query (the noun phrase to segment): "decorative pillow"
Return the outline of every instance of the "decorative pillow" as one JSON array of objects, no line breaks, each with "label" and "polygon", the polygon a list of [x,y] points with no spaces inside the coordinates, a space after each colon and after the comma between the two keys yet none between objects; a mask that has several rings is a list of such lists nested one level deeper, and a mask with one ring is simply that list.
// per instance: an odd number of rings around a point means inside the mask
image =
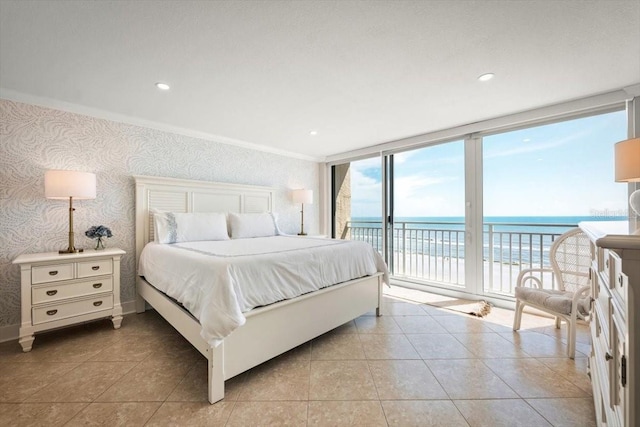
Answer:
[{"label": "decorative pillow", "polygon": [[275,218],[273,214],[269,213],[247,213],[245,214],[229,213],[229,220],[232,239],[249,238],[274,236],[279,234]]},{"label": "decorative pillow", "polygon": [[227,231],[226,216],[224,213],[185,213],[163,212],[154,212],[154,227],[155,241],[159,243],[175,243],[192,241],[215,240],[229,240],[229,236]]}]

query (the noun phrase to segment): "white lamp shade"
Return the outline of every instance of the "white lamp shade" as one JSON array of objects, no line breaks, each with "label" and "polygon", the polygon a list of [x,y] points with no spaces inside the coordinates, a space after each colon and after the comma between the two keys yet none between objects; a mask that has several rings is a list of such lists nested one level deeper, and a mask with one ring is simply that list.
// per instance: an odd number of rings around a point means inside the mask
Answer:
[{"label": "white lamp shade", "polygon": [[640,138],[635,138],[616,143],[614,147],[615,153],[615,182],[640,182]]},{"label": "white lamp shade", "polygon": [[64,170],[50,170],[45,172],[45,197],[49,199],[69,199],[70,196],[76,199],[96,199],[96,176],[92,173]]},{"label": "white lamp shade", "polygon": [[311,204],[313,203],[313,191],[311,190],[301,189],[297,189],[292,191],[292,198],[294,203]]}]

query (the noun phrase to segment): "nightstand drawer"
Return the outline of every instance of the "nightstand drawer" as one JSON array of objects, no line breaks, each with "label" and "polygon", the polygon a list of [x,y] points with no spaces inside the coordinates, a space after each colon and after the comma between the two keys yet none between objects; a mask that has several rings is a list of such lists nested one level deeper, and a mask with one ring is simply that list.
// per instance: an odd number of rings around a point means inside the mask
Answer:
[{"label": "nightstand drawer", "polygon": [[77,277],[80,278],[96,276],[110,274],[112,273],[112,263],[111,259],[105,259],[101,260],[80,262],[77,265],[78,268],[77,273]]},{"label": "nightstand drawer", "polygon": [[34,307],[32,315],[34,325],[67,318],[80,316],[82,315],[113,308],[113,294],[99,295],[94,297],[76,301],[38,307]]},{"label": "nightstand drawer", "polygon": [[113,288],[113,278],[108,276],[107,277],[97,278],[93,280],[72,283],[60,284],[50,284],[32,288],[32,304],[39,304],[77,297],[108,292],[111,292]]},{"label": "nightstand drawer", "polygon": [[32,267],[32,284],[44,283],[58,281],[68,280],[74,278],[74,263],[68,263],[66,264],[60,264]]}]

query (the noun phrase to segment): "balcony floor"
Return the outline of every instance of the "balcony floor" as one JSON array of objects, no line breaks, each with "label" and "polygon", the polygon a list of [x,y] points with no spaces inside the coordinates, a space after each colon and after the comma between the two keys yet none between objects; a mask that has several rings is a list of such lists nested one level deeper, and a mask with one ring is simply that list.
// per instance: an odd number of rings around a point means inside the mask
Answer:
[{"label": "balcony floor", "polygon": [[332,425],[403,426],[414,425],[477,426],[514,425],[541,426],[556,425],[595,426],[590,384],[586,371],[589,337],[587,327],[579,327],[576,361],[566,358],[566,331],[554,329],[553,319],[524,314],[521,332],[511,331],[513,311],[496,308],[484,320],[427,304],[443,298],[432,294],[392,287],[385,298],[386,316],[365,315],[227,382],[225,399],[214,405],[206,403],[206,360],[153,311],[125,317],[121,330],[111,330],[111,322],[103,321],[38,335],[31,353],[22,353],[16,341],[0,344],[0,425],[84,425],[97,423],[128,425]]}]

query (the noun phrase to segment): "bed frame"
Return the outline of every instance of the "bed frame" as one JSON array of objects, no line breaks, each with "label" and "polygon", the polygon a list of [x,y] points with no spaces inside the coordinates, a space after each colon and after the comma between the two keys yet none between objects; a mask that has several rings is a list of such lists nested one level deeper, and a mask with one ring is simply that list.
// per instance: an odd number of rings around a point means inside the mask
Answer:
[{"label": "bed frame", "polygon": [[[255,309],[245,314],[246,323],[224,339],[218,347],[211,347],[200,335],[201,325],[189,312],[171,298],[156,289],[141,277],[137,276],[137,293],[136,309],[138,313],[145,312],[147,302],[159,313],[208,360],[208,399],[211,404],[224,398],[224,381],[285,352],[351,320],[375,309],[379,317],[382,301],[382,273],[350,281],[295,298]],[[153,240],[152,209],[176,212],[231,212],[244,213],[273,211],[274,188],[145,176],[134,176],[136,191],[136,264],[146,243]]]}]

